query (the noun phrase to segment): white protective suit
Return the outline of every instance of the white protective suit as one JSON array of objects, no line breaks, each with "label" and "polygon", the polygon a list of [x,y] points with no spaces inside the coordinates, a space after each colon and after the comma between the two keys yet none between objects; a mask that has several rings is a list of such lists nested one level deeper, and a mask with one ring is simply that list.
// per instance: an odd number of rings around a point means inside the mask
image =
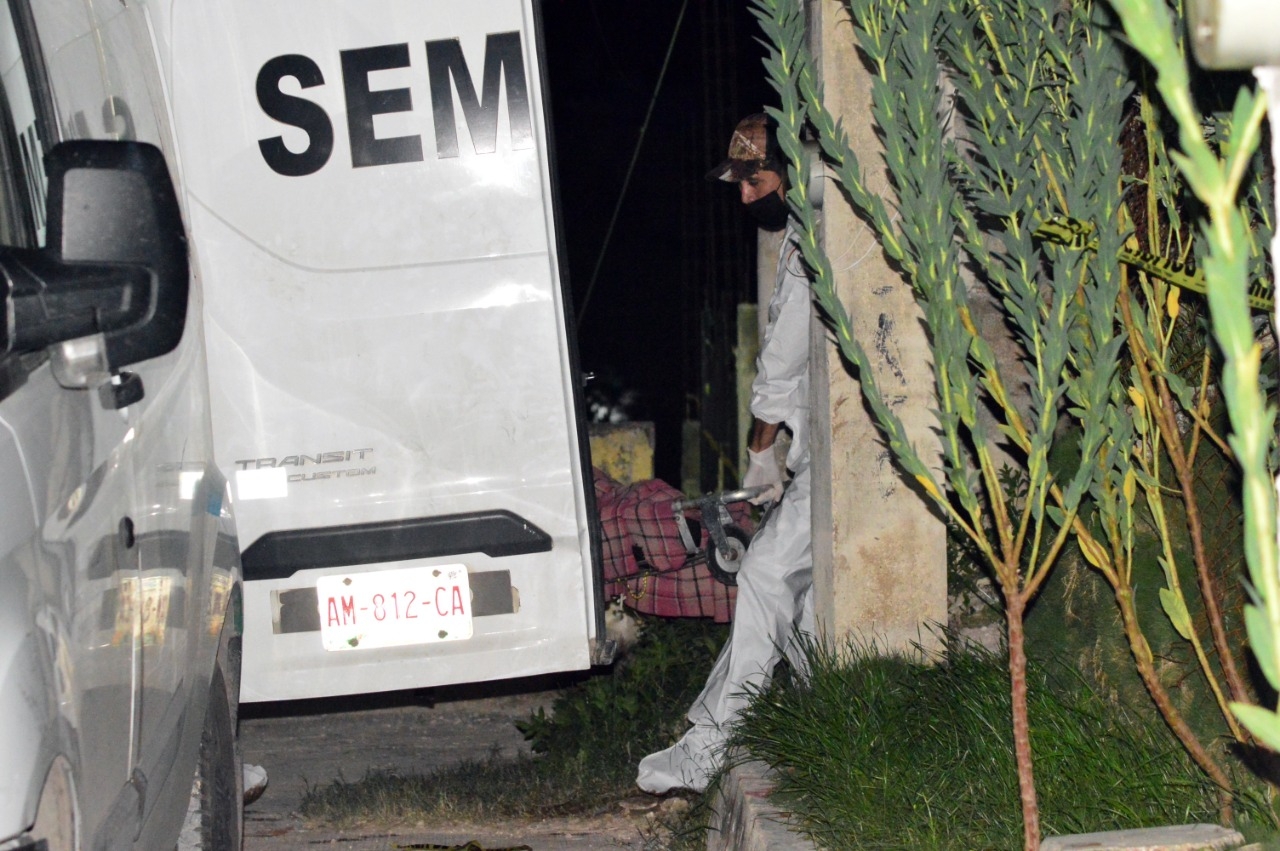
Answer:
[{"label": "white protective suit", "polygon": [[794,473],[780,500],[750,544],[737,576],[737,603],[730,637],[687,716],[694,725],[674,746],[646,757],[640,762],[637,786],[657,795],[679,787],[702,792],[720,764],[730,728],[747,702],[744,688],[765,685],[784,647],[793,664],[802,664],[794,655],[794,631],[813,633],[810,465],[808,446],[809,385],[808,372],[811,293],[794,234],[789,224],[777,264],[776,285],[768,310],[768,319],[749,406],[754,417],[769,423],[786,423],[793,435],[786,466]]}]

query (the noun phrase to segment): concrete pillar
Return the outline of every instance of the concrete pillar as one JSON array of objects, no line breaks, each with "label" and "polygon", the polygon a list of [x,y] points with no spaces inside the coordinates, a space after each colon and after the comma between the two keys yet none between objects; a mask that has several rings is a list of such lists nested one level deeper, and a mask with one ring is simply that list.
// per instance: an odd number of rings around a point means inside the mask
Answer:
[{"label": "concrete pillar", "polygon": [[[946,539],[944,522],[913,484],[905,481],[874,425],[855,382],[816,318],[811,379],[815,585],[816,611],[820,628],[831,639],[852,634],[887,651],[907,650],[917,641],[931,649],[936,643],[926,627],[947,621]],[[921,314],[907,283],[888,265],[870,229],[852,211],[835,187],[826,187],[822,237],[834,267],[838,293],[852,319],[855,332],[872,361],[882,394],[903,422],[912,443],[930,468],[940,469],[940,444],[933,430],[934,382]],[[870,189],[888,192],[881,148],[872,128],[870,78],[856,54],[847,12],[840,0],[808,0],[809,41],[825,91],[827,108],[842,119]]]}]

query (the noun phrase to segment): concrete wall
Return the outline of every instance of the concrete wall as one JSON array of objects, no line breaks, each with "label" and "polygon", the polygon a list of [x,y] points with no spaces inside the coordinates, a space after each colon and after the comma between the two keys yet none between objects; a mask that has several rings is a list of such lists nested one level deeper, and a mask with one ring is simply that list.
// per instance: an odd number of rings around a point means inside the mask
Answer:
[{"label": "concrete wall", "polygon": [[[904,479],[874,425],[859,389],[815,318],[812,375],[815,595],[820,629],[835,639],[851,633],[886,650],[906,650],[916,641],[933,646],[926,625],[947,622],[945,525],[916,489]],[[933,431],[934,381],[920,314],[909,287],[886,262],[869,228],[857,218],[834,186],[826,186],[822,228],[824,243],[835,269],[838,292],[853,321],[855,333],[872,360],[882,394],[903,421],[912,442],[929,466],[938,470],[939,442]],[[816,58],[830,111],[841,116],[870,188],[885,188],[882,150],[871,125],[870,78],[855,54],[847,13],[839,0],[809,0],[807,7],[811,49]]]}]

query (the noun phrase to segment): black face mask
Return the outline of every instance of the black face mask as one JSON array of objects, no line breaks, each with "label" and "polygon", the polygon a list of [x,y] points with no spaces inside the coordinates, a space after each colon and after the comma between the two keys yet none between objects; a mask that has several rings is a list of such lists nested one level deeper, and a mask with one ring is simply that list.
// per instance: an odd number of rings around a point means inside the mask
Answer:
[{"label": "black face mask", "polygon": [[746,209],[756,220],[762,229],[773,232],[779,231],[786,227],[789,212],[788,203],[775,192],[772,192],[747,204]]}]

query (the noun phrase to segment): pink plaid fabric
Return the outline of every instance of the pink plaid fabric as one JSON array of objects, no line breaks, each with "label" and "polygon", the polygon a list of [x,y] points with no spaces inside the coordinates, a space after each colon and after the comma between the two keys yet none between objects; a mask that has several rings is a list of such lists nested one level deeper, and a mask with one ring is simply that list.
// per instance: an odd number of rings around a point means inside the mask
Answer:
[{"label": "pink plaid fabric", "polygon": [[[710,617],[720,624],[731,621],[736,590],[715,580],[703,563],[686,565],[687,554],[681,540],[672,505],[683,494],[661,480],[648,480],[629,485],[619,483],[597,468],[594,472],[596,499],[602,530],[606,599],[622,597],[625,605],[639,612],[667,617]],[[752,529],[749,510],[743,503],[729,507],[735,524],[749,533]],[[707,532],[701,529],[699,545],[705,547],[709,539]],[[690,517],[702,525],[695,511]]]}]

